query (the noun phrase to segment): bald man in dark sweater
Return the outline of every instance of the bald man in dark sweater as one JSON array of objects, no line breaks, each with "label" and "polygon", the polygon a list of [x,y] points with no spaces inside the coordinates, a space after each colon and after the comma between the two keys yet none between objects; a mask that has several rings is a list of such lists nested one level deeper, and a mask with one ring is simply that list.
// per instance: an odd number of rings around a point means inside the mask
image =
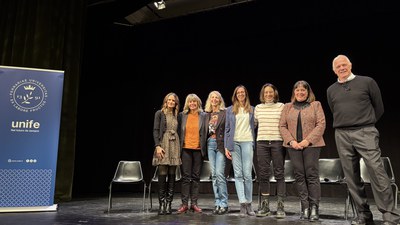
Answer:
[{"label": "bald man in dark sweater", "polygon": [[384,108],[380,90],[375,80],[370,77],[354,75],[351,70],[353,66],[347,56],[339,55],[332,62],[333,70],[339,79],[327,89],[327,98],[329,106],[333,115],[333,128],[335,128],[335,139],[338,152],[342,165],[348,188],[357,210],[357,217],[352,222],[353,225],[358,225],[373,224],[373,217],[368,203],[364,185],[360,180],[360,157],[364,160],[369,174],[371,178],[371,185],[374,195],[374,199],[378,209],[382,214],[384,225],[397,225],[400,220],[400,211],[396,209],[394,202],[394,198],[389,179],[381,159],[381,151],[379,145],[379,131],[376,129],[375,124],[383,114]]}]

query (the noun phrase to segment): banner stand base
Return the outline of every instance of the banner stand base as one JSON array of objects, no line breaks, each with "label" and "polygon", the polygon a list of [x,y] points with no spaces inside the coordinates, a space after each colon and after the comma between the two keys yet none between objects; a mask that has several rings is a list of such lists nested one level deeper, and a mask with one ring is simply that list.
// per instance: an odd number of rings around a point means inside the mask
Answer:
[{"label": "banner stand base", "polygon": [[46,206],[28,207],[0,207],[0,213],[7,212],[40,212],[53,211],[57,211],[58,205],[56,204],[54,204],[50,206]]}]

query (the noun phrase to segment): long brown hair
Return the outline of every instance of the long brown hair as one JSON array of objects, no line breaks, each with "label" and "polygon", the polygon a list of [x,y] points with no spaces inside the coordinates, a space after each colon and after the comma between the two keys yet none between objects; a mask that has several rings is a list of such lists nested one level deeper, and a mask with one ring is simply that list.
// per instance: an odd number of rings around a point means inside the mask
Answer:
[{"label": "long brown hair", "polygon": [[232,96],[232,102],[233,110],[232,110],[235,115],[237,115],[239,111],[240,106],[241,108],[239,100],[237,99],[237,95],[236,95],[239,88],[243,88],[245,92],[246,98],[245,96],[244,111],[247,112],[252,112],[252,108],[250,102],[250,100],[247,89],[246,88],[244,85],[238,85],[235,89]]},{"label": "long brown hair", "polygon": [[173,115],[177,116],[179,112],[180,103],[179,100],[178,96],[174,92],[170,92],[164,97],[163,104],[161,106],[161,111],[165,113],[165,115],[168,111],[168,106],[167,102],[169,97],[172,96],[174,96],[175,100],[175,107],[173,111],[172,110]]}]

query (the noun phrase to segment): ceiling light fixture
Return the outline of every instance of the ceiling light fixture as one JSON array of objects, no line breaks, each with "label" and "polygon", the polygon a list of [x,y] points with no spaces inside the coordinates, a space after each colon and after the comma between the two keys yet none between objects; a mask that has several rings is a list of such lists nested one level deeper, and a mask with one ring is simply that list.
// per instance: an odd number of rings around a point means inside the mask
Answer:
[{"label": "ceiling light fixture", "polygon": [[159,0],[161,1],[155,1],[154,3],[155,7],[159,10],[165,9],[166,7],[165,1],[163,0]]}]

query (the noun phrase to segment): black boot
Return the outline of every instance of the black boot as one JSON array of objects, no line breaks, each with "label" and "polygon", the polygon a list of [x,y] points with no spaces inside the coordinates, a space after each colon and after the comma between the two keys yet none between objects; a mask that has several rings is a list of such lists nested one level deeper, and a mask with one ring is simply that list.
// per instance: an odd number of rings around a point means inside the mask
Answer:
[{"label": "black boot", "polygon": [[166,206],[166,175],[159,175],[158,178],[158,187],[159,191],[158,195],[159,199],[159,208],[158,215],[165,215],[166,213],[165,204]]},{"label": "black boot", "polygon": [[310,209],[308,208],[302,208],[301,214],[300,216],[300,220],[308,220],[310,216]]},{"label": "black boot", "polygon": [[285,218],[286,214],[284,210],[284,198],[282,196],[278,196],[277,207],[277,209],[276,218],[281,219],[281,218]]},{"label": "black boot", "polygon": [[269,195],[262,195],[262,199],[261,206],[260,205],[259,209],[256,214],[257,217],[263,217],[271,215],[270,209],[269,206]]},{"label": "black boot", "polygon": [[172,214],[172,210],[171,205],[172,202],[170,202],[166,201],[165,206],[165,214],[167,215]]},{"label": "black boot", "polygon": [[175,181],[175,174],[169,174],[168,177],[168,181],[166,197],[165,213],[168,214],[172,214],[171,204],[173,200],[174,193]]},{"label": "black boot", "polygon": [[319,213],[318,206],[316,204],[312,204],[311,209],[311,210],[309,221],[311,222],[320,220],[319,219]]}]

